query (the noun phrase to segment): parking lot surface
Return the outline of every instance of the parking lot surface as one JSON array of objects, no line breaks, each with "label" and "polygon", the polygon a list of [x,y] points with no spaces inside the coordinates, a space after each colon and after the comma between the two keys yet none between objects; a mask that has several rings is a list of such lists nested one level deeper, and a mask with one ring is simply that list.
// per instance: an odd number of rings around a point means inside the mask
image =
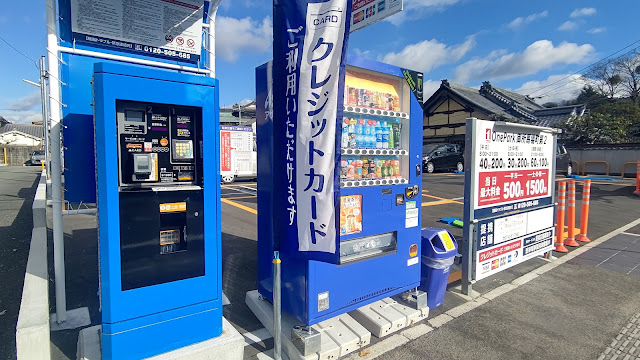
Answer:
[{"label": "parking lot surface", "polygon": [[[576,264],[577,258],[555,271],[544,275],[510,293],[394,350],[386,358],[471,358],[472,354],[486,354],[479,358],[524,358],[529,354],[541,354],[529,358],[553,358],[554,347],[570,340],[575,345],[567,346],[567,354],[573,351],[587,358],[598,355],[636,312],[640,311],[640,287],[623,285],[633,279],[638,283],[636,275],[610,271],[603,266]],[[224,315],[247,340],[244,359],[253,359],[274,346],[271,337],[245,304],[245,292],[257,289],[257,216],[264,216],[257,211],[257,184],[253,181],[239,181],[222,186],[222,227],[223,291],[232,304],[224,306]],[[100,323],[97,275],[96,221],[94,216],[75,215],[65,217],[65,236],[67,256],[67,287],[68,309],[89,306],[93,326]],[[637,206],[639,200],[631,194],[633,190],[631,181],[592,184],[591,216],[589,236],[596,239],[638,218]],[[424,175],[422,193],[422,227],[441,227],[447,229],[459,240],[463,230],[437,221],[445,217],[463,218],[464,175],[435,173]],[[473,289],[483,294],[549,263],[545,260],[536,258],[475,283]],[[54,359],[70,359],[75,357],[77,334],[77,330],[52,332]],[[430,320],[468,301],[448,290],[443,305],[431,311]],[[373,338],[371,343],[384,345],[384,339]],[[448,343],[453,352],[444,352],[442,343]],[[575,333],[572,326],[590,334]],[[578,181],[578,201],[582,187]],[[460,281],[449,284],[452,290]],[[614,301],[626,294],[629,298]],[[581,215],[578,206],[577,219]]]}]

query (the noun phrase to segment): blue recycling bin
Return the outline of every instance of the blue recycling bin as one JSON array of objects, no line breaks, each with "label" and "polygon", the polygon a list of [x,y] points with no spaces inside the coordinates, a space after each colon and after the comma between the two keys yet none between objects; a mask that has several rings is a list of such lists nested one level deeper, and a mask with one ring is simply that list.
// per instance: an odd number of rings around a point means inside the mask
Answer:
[{"label": "blue recycling bin", "polygon": [[447,230],[439,228],[426,228],[421,231],[422,243],[421,266],[421,283],[419,289],[427,293],[427,303],[429,308],[433,309],[439,306],[443,303],[448,281],[450,268],[454,261],[457,251],[457,244],[454,238]]}]

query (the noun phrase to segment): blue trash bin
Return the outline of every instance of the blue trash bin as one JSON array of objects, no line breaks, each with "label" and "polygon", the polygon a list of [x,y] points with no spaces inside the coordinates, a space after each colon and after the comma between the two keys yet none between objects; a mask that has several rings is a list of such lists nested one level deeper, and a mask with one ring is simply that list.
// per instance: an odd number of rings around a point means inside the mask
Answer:
[{"label": "blue trash bin", "polygon": [[454,238],[447,230],[439,228],[427,228],[422,230],[421,234],[422,240],[421,269],[421,283],[419,289],[427,293],[427,303],[429,308],[433,309],[439,306],[443,303],[448,281],[450,267],[453,263],[457,252],[457,244]]}]

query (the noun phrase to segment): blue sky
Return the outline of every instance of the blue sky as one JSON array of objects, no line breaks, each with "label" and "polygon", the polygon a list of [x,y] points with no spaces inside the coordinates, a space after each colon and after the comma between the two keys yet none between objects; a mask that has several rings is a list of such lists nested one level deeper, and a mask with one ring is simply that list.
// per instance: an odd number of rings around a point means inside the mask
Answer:
[{"label": "blue sky", "polygon": [[[404,0],[404,12],[351,34],[348,52],[425,72],[425,96],[431,95],[442,79],[477,88],[485,79],[498,86],[540,98],[541,103],[573,98],[584,84],[575,76],[570,75],[640,39],[637,25],[640,3],[636,0],[595,1],[585,0],[539,1],[499,0]],[[267,0],[223,0],[217,21],[217,74],[220,81],[221,104],[231,104],[255,97],[254,68],[271,58],[272,20],[272,2]],[[20,81],[24,78],[37,81],[38,72],[33,63],[0,40],[0,115],[18,123],[39,119],[39,89]],[[8,1],[0,15],[0,36],[34,61],[46,53],[44,0]],[[539,89],[564,78],[559,84]]]}]

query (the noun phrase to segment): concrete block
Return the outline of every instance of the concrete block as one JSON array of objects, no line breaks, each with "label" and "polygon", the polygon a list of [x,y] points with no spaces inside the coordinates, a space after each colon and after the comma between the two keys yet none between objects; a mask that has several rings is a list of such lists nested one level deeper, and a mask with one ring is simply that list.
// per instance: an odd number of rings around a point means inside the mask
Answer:
[{"label": "concrete block", "polygon": [[65,322],[59,323],[57,321],[57,316],[55,312],[50,315],[50,328],[52,332],[55,331],[75,329],[87,326],[91,324],[91,322],[88,307],[83,307],[81,308],[74,309],[66,311],[67,318]]},{"label": "concrete block", "polygon": [[366,349],[366,353],[361,355],[359,353],[355,353],[349,356],[348,359],[353,360],[358,360],[365,359],[363,360],[374,359],[380,357],[386,353],[405,344],[409,342],[409,339],[399,334],[394,335],[390,336],[379,342],[371,346]]},{"label": "concrete block", "polygon": [[386,298],[366,306],[360,308],[349,313],[353,318],[361,324],[374,335],[380,338],[407,327],[420,320],[425,319],[428,315],[428,308],[422,310],[418,310],[398,302],[390,298]]},{"label": "concrete block", "polygon": [[[273,305],[267,300],[262,298],[259,294],[257,290],[247,292],[245,299],[247,305],[262,324],[270,333],[273,337],[274,332],[273,313]],[[298,360],[302,359],[307,360],[317,360],[319,355],[315,354],[308,356],[303,356],[292,342],[290,337],[293,327],[300,324],[293,317],[283,312],[282,315],[281,327],[282,331],[281,338],[283,352],[287,354],[290,359],[294,360]]]},{"label": "concrete block", "polygon": [[[319,323],[311,327],[321,333],[321,351],[304,357],[291,341],[291,331],[295,325],[300,325],[298,321],[290,315],[283,312],[282,317],[282,348],[284,353],[286,353],[289,359],[322,359],[327,360],[336,359],[370,344],[371,333],[355,320],[347,314],[340,315],[331,319]],[[246,303],[267,330],[273,335],[273,308],[270,302],[261,298],[256,290],[247,293],[246,298]]]},{"label": "concrete block", "polygon": [[50,359],[50,339],[49,318],[47,249],[46,227],[39,227],[33,229],[22,294],[21,304],[16,329],[16,341],[17,359]]},{"label": "concrete block", "polygon": [[[148,358],[148,360],[180,360],[184,359],[195,360],[242,360],[244,355],[244,338],[227,320],[223,318],[223,331],[220,336],[162,354]],[[77,350],[77,356],[78,360],[101,360],[100,339],[100,334],[101,326],[99,325],[83,329],[79,334]]]}]

